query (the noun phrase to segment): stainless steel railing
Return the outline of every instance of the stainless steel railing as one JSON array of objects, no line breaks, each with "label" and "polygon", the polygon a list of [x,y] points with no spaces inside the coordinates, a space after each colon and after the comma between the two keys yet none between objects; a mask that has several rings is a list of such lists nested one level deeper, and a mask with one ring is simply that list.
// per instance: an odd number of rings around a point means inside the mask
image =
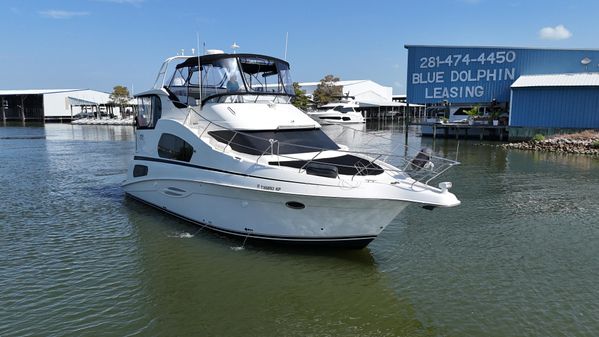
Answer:
[{"label": "stainless steel railing", "polygon": [[[454,166],[459,165],[458,161],[436,156],[427,150],[412,148],[405,144],[403,150],[404,156],[392,153],[378,153],[366,151],[352,151],[340,149],[333,150],[283,142],[275,139],[268,139],[256,136],[246,132],[234,130],[216,123],[207,119],[192,107],[189,107],[189,112],[183,124],[193,129],[197,129],[196,133],[200,139],[208,132],[212,131],[227,130],[234,133],[225,143],[213,137],[215,141],[224,145],[220,151],[225,152],[235,145],[252,150],[258,155],[243,155],[254,157],[257,165],[263,157],[268,155],[279,164],[285,161],[296,161],[300,160],[305,162],[299,169],[300,173],[306,171],[307,166],[311,163],[327,164],[323,159],[330,158],[332,153],[338,157],[340,153],[356,156],[360,159],[352,165],[333,164],[339,168],[346,168],[355,170],[354,174],[349,179],[353,181],[356,176],[368,176],[368,170],[381,171],[395,178],[404,174],[419,182],[426,184],[438,177]],[[260,140],[270,144],[263,149],[249,147],[245,144],[234,142],[239,135]],[[290,145],[294,147],[306,149],[303,154],[288,154],[280,153],[280,145]],[[310,157],[306,158],[307,153],[314,153]]]}]

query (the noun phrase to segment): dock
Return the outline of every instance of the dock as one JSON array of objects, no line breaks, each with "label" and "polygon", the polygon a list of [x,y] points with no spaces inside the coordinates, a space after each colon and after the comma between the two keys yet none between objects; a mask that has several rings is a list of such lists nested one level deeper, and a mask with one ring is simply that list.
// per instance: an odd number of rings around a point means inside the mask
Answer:
[{"label": "dock", "polygon": [[502,141],[508,139],[508,132],[509,126],[505,125],[474,124],[454,123],[410,123],[410,125],[417,125],[421,126],[421,130],[422,136],[430,136],[434,138],[442,137],[445,138],[455,137],[455,139],[479,138],[480,140],[491,139]]}]

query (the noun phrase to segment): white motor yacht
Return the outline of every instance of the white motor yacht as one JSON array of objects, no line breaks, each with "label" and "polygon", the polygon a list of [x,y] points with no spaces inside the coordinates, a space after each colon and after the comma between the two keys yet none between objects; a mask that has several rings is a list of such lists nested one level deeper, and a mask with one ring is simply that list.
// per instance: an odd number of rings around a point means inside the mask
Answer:
[{"label": "white motor yacht", "polygon": [[393,219],[408,205],[417,204],[427,207],[452,207],[461,203],[449,190],[451,183],[444,182],[435,187],[426,183],[458,162],[432,156],[428,151],[415,152],[412,160],[391,154],[353,152],[331,140],[321,129],[320,125],[291,104],[293,89],[288,62],[273,57],[251,54],[226,54],[221,52],[202,56],[178,56],[167,59],[160,70],[153,89],[136,95],[139,103],[136,119],[136,150],[122,186],[127,195],[162,210],[210,229],[248,239],[259,239],[298,243],[362,247],[378,236]]},{"label": "white motor yacht", "polygon": [[352,97],[344,96],[337,102],[331,102],[320,107],[315,111],[306,112],[309,116],[321,124],[348,124],[365,123],[365,119],[359,111],[355,110],[360,106]]}]

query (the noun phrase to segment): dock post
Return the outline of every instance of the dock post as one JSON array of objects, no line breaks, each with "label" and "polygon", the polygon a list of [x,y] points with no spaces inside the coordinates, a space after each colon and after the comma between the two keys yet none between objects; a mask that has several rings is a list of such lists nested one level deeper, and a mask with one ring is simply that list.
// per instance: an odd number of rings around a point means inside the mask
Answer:
[{"label": "dock post", "polygon": [[485,129],[483,129],[485,128],[481,129],[480,138],[481,142],[483,140],[483,136],[484,136]]},{"label": "dock post", "polygon": [[21,97],[21,116],[23,123],[26,119],[25,114],[24,99],[25,100],[22,94]]},{"label": "dock post", "polygon": [[[408,133],[409,121],[410,123],[408,114],[404,114],[404,119],[403,117],[404,123],[403,121],[404,127],[404,144],[407,150],[408,140]],[[406,103],[406,104],[409,109],[409,102]]]},{"label": "dock post", "polygon": [[3,121],[7,121],[6,120],[5,110],[4,97],[2,97],[0,102],[1,104],[2,113]]},{"label": "dock post", "polygon": [[436,137],[437,128],[436,124],[433,124],[433,139],[437,138]]}]

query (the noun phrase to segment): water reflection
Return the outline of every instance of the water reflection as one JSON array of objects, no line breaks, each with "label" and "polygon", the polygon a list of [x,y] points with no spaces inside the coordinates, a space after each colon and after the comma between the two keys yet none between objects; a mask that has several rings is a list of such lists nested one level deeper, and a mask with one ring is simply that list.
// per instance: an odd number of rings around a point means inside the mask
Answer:
[{"label": "water reflection", "polygon": [[411,304],[404,298],[398,297],[389,286],[389,280],[379,270],[368,250],[348,251],[311,251],[259,245],[247,245],[243,250],[231,249],[240,246],[240,240],[216,235],[210,232],[197,231],[197,227],[163,214],[145,205],[130,205],[133,209],[128,215],[130,221],[139,231],[139,250],[142,255],[144,295],[149,303],[147,316],[153,319],[146,327],[145,333],[152,334],[183,335],[191,333],[201,335],[215,333],[228,336],[266,335],[285,336],[326,335],[337,336],[395,336],[400,335],[433,336],[414,316]]}]

